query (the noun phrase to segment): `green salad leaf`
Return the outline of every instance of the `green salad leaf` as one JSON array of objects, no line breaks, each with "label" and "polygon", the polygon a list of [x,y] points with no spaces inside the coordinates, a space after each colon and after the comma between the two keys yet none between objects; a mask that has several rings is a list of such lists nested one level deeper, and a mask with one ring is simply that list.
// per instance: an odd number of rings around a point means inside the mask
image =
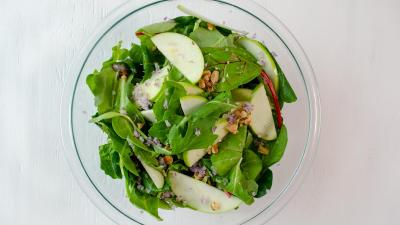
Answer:
[{"label": "green salad leaf", "polygon": [[217,121],[222,114],[230,110],[233,106],[229,104],[221,102],[215,101],[210,101],[201,107],[195,112],[181,121],[179,124],[172,126],[172,127],[168,136],[168,140],[172,148],[172,152],[176,154],[181,153],[188,150],[206,148],[213,144],[217,137],[217,135],[213,134],[212,130],[216,121]]},{"label": "green salad leaf", "polygon": [[115,93],[115,87],[117,83],[117,76],[111,67],[103,68],[99,73],[99,71],[95,71],[87,77],[86,82],[95,97],[95,104],[99,113],[101,114],[112,110],[114,106],[115,97],[114,97],[113,93]]},{"label": "green salad leaf", "polygon": [[258,156],[256,153],[251,150],[245,150],[243,153],[243,160],[241,166],[243,173],[247,179],[251,180],[255,180],[258,176],[262,170],[263,166],[262,165],[262,161]]},{"label": "green salad leaf", "polygon": [[141,192],[137,189],[136,182],[136,177],[128,171],[124,169],[124,173],[126,188],[127,195],[130,201],[139,208],[140,208],[148,212],[153,216],[159,220],[162,220],[158,213],[159,203],[159,198],[155,196]]},{"label": "green salad leaf", "polygon": [[219,144],[219,148],[218,153],[211,156],[211,160],[212,164],[215,168],[218,175],[223,176],[227,174],[239,161],[241,159],[247,133],[247,126],[243,126],[239,129],[237,134],[230,134],[225,137],[223,141]]},{"label": "green salad leaf", "polygon": [[210,30],[200,27],[194,31],[190,34],[190,38],[194,40],[197,43],[200,48],[210,47],[214,47],[218,48],[223,47],[227,47],[228,45],[228,39],[217,30]]},{"label": "green salad leaf", "polygon": [[119,154],[115,151],[113,150],[112,145],[110,143],[103,145],[99,146],[100,164],[101,169],[108,175],[113,178],[113,179],[122,178],[122,174],[121,174]]},{"label": "green salad leaf", "polygon": [[254,201],[253,194],[256,195],[258,186],[256,182],[252,180],[247,180],[243,174],[240,165],[242,160],[239,160],[232,170],[231,171],[229,177],[229,182],[227,186],[225,188],[226,190],[242,200],[245,203],[249,205],[253,203]]},{"label": "green salad leaf", "polygon": [[257,194],[254,196],[257,198],[263,197],[267,192],[267,191],[271,189],[272,185],[273,178],[273,174],[271,170],[267,168],[268,169],[265,169],[260,176],[261,177],[257,180],[258,188]]},{"label": "green salad leaf", "polygon": [[286,126],[284,124],[281,128],[277,138],[271,149],[269,154],[264,156],[263,159],[263,164],[265,167],[269,167],[276,163],[280,161],[285,151],[286,146],[288,141],[287,130]]}]

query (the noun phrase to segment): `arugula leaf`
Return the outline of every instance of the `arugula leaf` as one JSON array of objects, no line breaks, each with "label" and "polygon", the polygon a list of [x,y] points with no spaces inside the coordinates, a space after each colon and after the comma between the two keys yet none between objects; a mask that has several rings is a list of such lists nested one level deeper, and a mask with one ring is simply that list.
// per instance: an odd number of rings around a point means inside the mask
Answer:
[{"label": "arugula leaf", "polygon": [[115,87],[117,83],[117,76],[111,67],[103,68],[100,72],[95,71],[86,78],[86,82],[95,97],[95,104],[99,113],[101,114],[112,110],[113,108],[115,99],[114,98],[113,92],[115,92]]},{"label": "arugula leaf", "polygon": [[278,97],[281,102],[291,103],[296,101],[297,99],[297,97],[295,93],[283,72],[277,62],[276,63],[277,69],[279,82]]},{"label": "arugula leaf", "polygon": [[112,149],[112,145],[110,143],[103,145],[99,146],[100,164],[101,169],[108,175],[113,178],[113,179],[122,178],[119,161],[119,154]]},{"label": "arugula leaf", "polygon": [[263,159],[263,163],[264,167],[269,167],[276,163],[280,161],[285,151],[285,150],[288,140],[287,128],[284,124],[281,128],[277,138],[271,149],[270,153],[269,154],[264,156]]},{"label": "arugula leaf", "polygon": [[151,128],[150,128],[148,132],[150,136],[155,137],[159,140],[161,141],[159,142],[165,143],[168,137],[169,129],[166,124],[165,121],[161,121],[153,124]]},{"label": "arugula leaf", "polygon": [[132,174],[127,171],[128,170],[124,170],[124,173],[126,189],[127,194],[130,201],[139,208],[145,210],[156,218],[161,221],[162,220],[158,213],[159,203],[159,198],[148,194],[142,193],[138,190],[137,191],[136,182],[136,177]]},{"label": "arugula leaf", "polygon": [[257,189],[258,187],[255,181],[250,180],[246,180],[245,176],[242,173],[240,166],[242,160],[239,160],[235,166],[231,171],[229,177],[229,182],[225,189],[240,199],[244,202],[249,205],[253,203],[254,199],[252,195],[253,193],[257,193]]},{"label": "arugula leaf", "polygon": [[209,47],[227,47],[228,43],[226,37],[223,35],[217,30],[213,30],[211,31],[207,29],[200,27],[192,32],[189,37],[197,43],[200,48]]},{"label": "arugula leaf", "polygon": [[160,33],[166,32],[172,30],[177,24],[176,22],[172,21],[164,21],[166,22],[162,22],[156,23],[143,27],[136,32],[143,32],[147,35],[154,35]]},{"label": "arugula leaf", "polygon": [[118,92],[114,108],[121,113],[126,113],[132,120],[133,121],[137,123],[143,123],[143,125],[145,121],[137,106],[134,104],[132,102],[129,98],[129,93],[133,93],[133,86],[131,83],[133,76],[128,77],[130,78],[122,77],[118,80]]},{"label": "arugula leaf", "polygon": [[262,160],[260,159],[256,153],[250,150],[245,150],[243,153],[243,161],[241,165],[241,168],[243,172],[247,179],[251,180],[255,180],[257,178],[261,171],[263,166],[262,164]]},{"label": "arugula leaf", "polygon": [[[200,107],[196,112],[195,112],[181,121],[180,124],[176,124],[172,127],[168,136],[169,143],[171,144],[173,154],[177,154],[192,149],[197,149],[206,148],[213,144],[213,143],[218,136],[213,134],[212,129],[216,121],[220,116],[222,114],[230,110],[233,106],[229,104],[221,102],[215,101],[211,101]],[[187,130],[183,129],[187,124]],[[196,133],[200,133],[200,135],[196,135]]]},{"label": "arugula leaf", "polygon": [[133,154],[128,144],[126,143],[125,143],[123,148],[120,152],[120,157],[121,161],[120,164],[130,172],[135,175],[138,176],[139,176],[139,172],[137,168],[137,165],[132,161],[131,157]]},{"label": "arugula leaf", "polygon": [[189,35],[194,29],[197,18],[192,16],[182,16],[174,19],[174,20],[177,24],[174,29],[171,30],[171,32],[174,32],[182,34],[186,36],[190,36]]},{"label": "arugula leaf", "polygon": [[106,68],[110,67],[111,69],[112,64],[118,62],[123,62],[127,64],[128,66],[132,67],[133,62],[130,58],[130,53],[128,49],[122,48],[122,41],[119,41],[117,45],[112,48],[112,55],[110,59],[104,62],[103,63],[103,69]]},{"label": "arugula leaf", "polygon": [[108,124],[104,122],[97,122],[96,125],[98,125],[108,136],[109,143],[110,141],[112,145],[112,148],[120,153],[121,153],[120,150],[123,149],[124,144],[125,140],[121,139],[114,131],[111,124]]},{"label": "arugula leaf", "polygon": [[218,175],[223,176],[227,174],[239,161],[241,159],[247,133],[247,126],[243,126],[238,129],[238,134],[228,134],[219,145],[219,149],[218,153],[211,156],[211,160],[212,164],[215,168]]},{"label": "arugula leaf", "polygon": [[[142,81],[142,82],[150,78],[155,68],[154,67],[154,62],[151,55],[149,50],[147,46],[146,48],[146,45],[142,43],[141,49],[142,51],[143,66],[144,74]],[[146,40],[149,42],[151,42],[151,40]]]},{"label": "arugula leaf", "polygon": [[254,196],[257,198],[263,197],[267,192],[267,190],[270,190],[272,186],[273,178],[273,174],[271,170],[267,168],[261,175],[257,182],[258,184],[258,191],[256,195]]},{"label": "arugula leaf", "polygon": [[143,62],[143,58],[142,53],[141,46],[136,44],[132,44],[131,47],[131,49],[129,51],[130,57],[134,63],[138,64],[142,64]]},{"label": "arugula leaf", "polygon": [[142,161],[150,166],[157,167],[160,165],[156,159],[157,154],[154,152],[146,151],[136,146],[132,145],[132,141],[129,137],[128,140],[128,142],[132,149],[136,157],[141,161]]}]

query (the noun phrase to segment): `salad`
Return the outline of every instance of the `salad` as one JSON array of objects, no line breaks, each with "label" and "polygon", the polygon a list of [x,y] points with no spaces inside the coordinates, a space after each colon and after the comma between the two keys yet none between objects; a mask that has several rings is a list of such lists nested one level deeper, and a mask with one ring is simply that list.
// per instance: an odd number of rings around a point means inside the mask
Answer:
[{"label": "salad", "polygon": [[180,10],[190,15],[175,18],[143,27],[135,32],[140,44],[132,43],[129,49],[123,48],[121,42],[112,48],[112,56],[102,64],[102,68],[87,76],[86,82],[94,96],[97,112],[90,121],[98,126],[108,136],[107,143],[99,146],[100,168],[113,179],[123,179],[126,185],[126,194],[132,204],[161,220],[157,209],[169,210],[178,207],[185,207],[208,213],[219,213],[236,209],[242,204],[252,204],[256,199],[265,195],[272,186],[273,174],[270,167],[281,159],[284,153],[288,138],[281,111],[284,104],[294,102],[297,98],[282,70],[272,54],[263,43],[246,36],[245,32],[239,31],[214,22],[179,5]]}]

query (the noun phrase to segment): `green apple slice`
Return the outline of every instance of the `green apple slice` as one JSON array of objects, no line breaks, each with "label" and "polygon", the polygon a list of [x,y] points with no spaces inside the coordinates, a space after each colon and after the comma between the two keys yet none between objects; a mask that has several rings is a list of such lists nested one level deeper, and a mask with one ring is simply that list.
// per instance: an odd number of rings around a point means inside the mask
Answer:
[{"label": "green apple slice", "polygon": [[158,189],[161,189],[164,185],[164,177],[161,172],[151,166],[147,164],[142,160],[139,159],[139,160],[142,164],[145,170],[148,174],[155,185]]},{"label": "green apple slice", "polygon": [[202,75],[204,68],[204,59],[201,51],[199,47],[193,40],[186,36],[178,33],[166,32],[153,36],[151,39],[161,53],[191,82],[194,83],[198,82]]},{"label": "green apple slice", "polygon": [[190,114],[203,105],[208,101],[207,99],[201,96],[183,96],[185,97],[181,97],[180,100],[181,107],[183,111],[186,116]]},{"label": "green apple slice", "polygon": [[185,90],[188,96],[189,95],[199,95],[203,93],[204,91],[200,88],[192,84],[185,82],[178,82]]},{"label": "green apple slice", "polygon": [[145,111],[141,111],[142,116],[149,121],[153,123],[157,122],[156,117],[153,111],[154,110],[143,110]]},{"label": "green apple slice", "polygon": [[252,96],[252,90],[250,89],[242,88],[238,88],[231,91],[232,97],[235,102],[249,102],[251,100]]},{"label": "green apple slice", "polygon": [[267,48],[261,43],[253,39],[243,37],[238,40],[238,43],[241,45],[248,51],[257,59],[259,64],[262,66],[264,71],[266,72],[273,82],[275,90],[278,91],[279,85],[279,81],[277,69],[275,62],[271,54]]},{"label": "green apple slice", "polygon": [[186,204],[192,208],[202,212],[211,213],[219,213],[229,211],[237,208],[243,202],[234,196],[229,196],[224,192],[216,188],[205,183],[182,174],[174,171],[170,171],[168,175],[168,179],[171,185],[171,188],[175,195],[183,200]]},{"label": "green apple slice", "polygon": [[271,108],[265,88],[263,84],[259,84],[254,90],[252,96],[251,103],[253,106],[252,116],[252,120],[250,126],[256,135],[260,138],[267,140],[272,140],[276,139],[277,135],[273,117]]},{"label": "green apple slice", "polygon": [[[192,149],[194,150],[190,150],[183,153],[183,159],[185,163],[188,167],[192,166],[207,154],[207,149]],[[224,137],[228,134],[228,132],[225,128],[228,123],[225,119],[221,119],[216,122],[215,127],[214,134],[218,135],[217,139],[215,140],[214,144],[217,143],[221,142]]]},{"label": "green apple slice", "polygon": [[157,97],[161,90],[164,82],[168,76],[170,68],[170,66],[167,66],[157,71],[154,71],[151,77],[151,78],[136,86],[134,92],[144,96],[149,100],[153,100]]}]

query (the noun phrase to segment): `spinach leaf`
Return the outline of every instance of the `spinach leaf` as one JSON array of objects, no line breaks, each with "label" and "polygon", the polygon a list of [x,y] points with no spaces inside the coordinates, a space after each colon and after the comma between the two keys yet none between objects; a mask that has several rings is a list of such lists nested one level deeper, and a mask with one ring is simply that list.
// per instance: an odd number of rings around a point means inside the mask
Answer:
[{"label": "spinach leaf", "polygon": [[136,32],[143,32],[147,35],[151,35],[151,36],[156,34],[166,32],[172,30],[177,24],[176,22],[172,21],[164,21],[166,22],[162,22],[156,23],[143,27]]},{"label": "spinach leaf", "polygon": [[111,67],[103,68],[100,72],[95,71],[86,78],[86,82],[95,97],[95,104],[99,113],[101,114],[112,110],[114,105],[114,101],[115,101],[113,93],[115,92],[115,87],[117,83],[117,76]]},{"label": "spinach leaf", "polygon": [[227,91],[232,90],[238,87],[243,84],[247,83],[258,77],[262,69],[256,64],[251,62],[245,61],[240,62],[236,62],[227,64],[220,64],[214,67],[220,71],[221,81],[217,84],[216,91],[220,92],[223,91]]},{"label": "spinach leaf", "polygon": [[211,161],[218,175],[223,176],[227,174],[239,161],[241,159],[247,133],[247,127],[242,125],[239,129],[237,134],[228,134],[219,145],[219,149],[218,153],[211,156]]},{"label": "spinach leaf", "polygon": [[108,175],[114,179],[121,178],[122,178],[122,176],[119,161],[120,161],[118,153],[112,149],[112,145],[110,143],[103,145],[99,146],[100,164],[101,169]]},{"label": "spinach leaf", "polygon": [[297,97],[295,93],[283,72],[277,62],[276,63],[278,75],[279,83],[278,97],[281,102],[291,103],[296,101],[297,99]]},{"label": "spinach leaf", "polygon": [[280,161],[285,151],[285,150],[288,140],[287,128],[284,124],[281,128],[277,138],[271,149],[270,153],[269,154],[264,156],[263,159],[263,163],[264,167],[269,167],[274,164]]},{"label": "spinach leaf", "polygon": [[258,186],[258,191],[256,195],[254,196],[257,198],[263,197],[267,192],[267,190],[270,190],[272,186],[273,178],[273,174],[271,170],[267,168],[261,175],[259,179],[257,180]]},{"label": "spinach leaf", "polygon": [[227,47],[228,43],[226,37],[223,35],[217,30],[213,30],[211,31],[207,29],[200,27],[191,33],[189,37],[197,43],[200,48],[209,47]]},{"label": "spinach leaf", "polygon": [[220,92],[224,91],[228,91],[236,88],[239,86],[247,83],[258,77],[261,71],[261,67],[257,63],[254,57],[244,50],[244,49],[232,47],[228,47],[224,48],[202,48],[203,53],[205,60],[207,64],[207,68],[211,70],[218,70],[220,73],[220,81],[216,87],[216,91]]},{"label": "spinach leaf", "polygon": [[248,181],[242,173],[240,166],[242,160],[239,160],[235,166],[231,171],[229,177],[229,182],[225,189],[240,199],[244,202],[249,205],[253,203],[254,199],[252,195],[254,192],[254,196],[257,192],[256,188],[257,189],[258,187],[255,181],[249,180]]},{"label": "spinach leaf", "polygon": [[[215,101],[210,101],[201,107],[189,117],[185,117],[180,123],[181,124],[176,124],[172,127],[168,136],[169,143],[170,143],[172,148],[172,152],[176,154],[192,149],[206,148],[213,144],[213,143],[218,136],[213,134],[212,129],[216,121],[220,116],[222,114],[230,110],[233,106],[229,104],[221,102]],[[182,129],[186,127],[187,125],[187,129]]]},{"label": "spinach leaf", "polygon": [[161,221],[162,220],[158,213],[159,203],[159,198],[148,194],[142,193],[138,190],[137,191],[136,182],[136,177],[128,171],[124,170],[125,183],[127,195],[130,201],[139,208],[145,210],[156,218]]},{"label": "spinach leaf", "polygon": [[257,178],[261,171],[263,166],[262,165],[262,161],[255,152],[254,152],[250,150],[245,150],[243,153],[243,161],[241,165],[241,170],[242,168],[243,173],[247,179],[251,180],[255,180]]},{"label": "spinach leaf", "polygon": [[118,116],[119,117],[116,117],[112,118],[112,126],[117,135],[123,139],[125,139],[133,134],[134,130],[130,123],[126,118]]}]

